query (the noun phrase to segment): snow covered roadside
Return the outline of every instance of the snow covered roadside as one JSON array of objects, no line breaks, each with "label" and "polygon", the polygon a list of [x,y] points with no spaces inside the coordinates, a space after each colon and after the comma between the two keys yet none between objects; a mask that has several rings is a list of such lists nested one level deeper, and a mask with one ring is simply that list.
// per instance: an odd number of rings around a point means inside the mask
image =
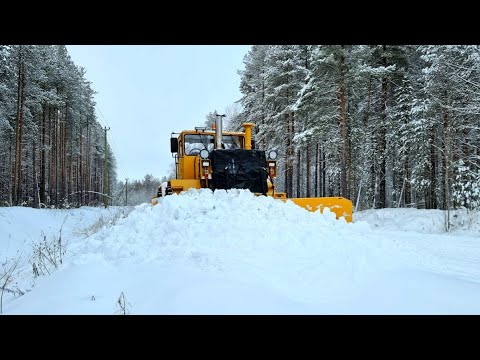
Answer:
[{"label": "snow covered roadside", "polygon": [[3,306],[6,314],[113,314],[118,311],[117,298],[124,293],[131,314],[329,314],[480,313],[480,274],[475,265],[480,262],[480,245],[477,237],[446,234],[422,234],[415,232],[382,229],[359,219],[353,224],[335,220],[333,214],[310,213],[293,204],[262,197],[255,197],[247,191],[227,191],[192,190],[181,196],[174,195],[164,199],[160,205],[153,207],[147,204],[138,206],[125,218],[118,218],[115,225],[105,227],[87,237],[74,236],[70,240],[69,253],[62,268],[49,276],[38,278],[34,290]]},{"label": "snow covered roadside", "polygon": [[408,257],[409,262],[433,272],[451,275],[469,281],[480,282],[480,213],[466,210],[456,210],[451,212],[451,228],[450,232],[445,232],[445,220],[446,212],[441,210],[395,209],[364,210],[354,214],[354,221],[367,221],[371,227],[373,235],[377,233],[392,239],[398,248],[402,250],[402,255]]},{"label": "snow covered roadside", "polygon": [[[373,229],[401,231],[410,231],[428,234],[441,234],[446,232],[446,211],[440,210],[427,210],[407,208],[388,208],[386,209],[376,209],[360,211],[353,214],[354,221],[365,221],[369,223]],[[469,211],[464,209],[450,211],[450,220],[451,228],[449,232],[454,235],[463,235],[480,236],[480,211]]]},{"label": "snow covered roadside", "polygon": [[[76,238],[81,239],[90,235],[104,227],[114,223],[121,217],[128,214],[133,208],[116,207],[104,208],[83,207],[78,209],[36,209],[24,207],[10,207],[8,208],[0,208],[0,265],[0,277],[18,261],[18,265],[15,271],[14,281],[11,281],[3,297],[4,304],[13,298],[12,293],[16,295],[30,291],[35,285],[35,276],[32,271],[32,256],[43,244],[50,246],[60,241],[60,245],[67,250],[65,255],[70,256],[69,245]],[[48,264],[49,269],[55,267],[54,264]],[[0,286],[4,286],[4,282],[0,282]]]},{"label": "snow covered roadside", "polygon": [[49,238],[59,235],[60,230],[62,230],[62,234],[67,238],[78,236],[87,236],[98,230],[105,225],[113,223],[120,216],[127,215],[133,208],[115,207],[104,208],[88,207],[82,207],[78,209],[36,209],[24,207],[9,207],[11,208],[0,207],[0,250],[3,257],[13,256],[19,251],[27,251],[31,243],[35,243],[42,239],[44,235]]}]

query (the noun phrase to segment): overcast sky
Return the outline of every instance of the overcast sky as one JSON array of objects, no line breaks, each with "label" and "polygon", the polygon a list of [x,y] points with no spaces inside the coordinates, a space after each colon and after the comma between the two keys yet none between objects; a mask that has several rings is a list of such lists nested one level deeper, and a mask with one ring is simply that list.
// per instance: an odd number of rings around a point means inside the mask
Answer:
[{"label": "overcast sky", "polygon": [[199,45],[192,46],[182,45],[177,46],[157,45],[146,46],[134,45],[76,45],[67,47],[73,61],[86,69],[86,79],[92,82],[92,87],[96,92],[97,116],[102,126],[111,127],[108,136],[116,158],[118,180],[132,179],[142,179],[147,173],[160,178],[168,173],[170,165],[173,161],[170,151],[170,133],[203,125],[207,114],[216,110],[223,112],[225,108],[241,98],[239,88],[240,78],[236,71],[243,68],[243,58],[251,46],[227,45],[217,45],[213,46]]}]

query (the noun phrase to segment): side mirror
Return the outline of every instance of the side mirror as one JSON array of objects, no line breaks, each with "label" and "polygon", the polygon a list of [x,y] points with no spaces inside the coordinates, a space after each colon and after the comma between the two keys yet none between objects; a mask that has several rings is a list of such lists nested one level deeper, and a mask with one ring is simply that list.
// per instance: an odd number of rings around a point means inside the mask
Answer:
[{"label": "side mirror", "polygon": [[251,139],[251,148],[252,150],[255,149],[255,140],[253,139]]},{"label": "side mirror", "polygon": [[170,140],[171,144],[171,152],[173,153],[177,153],[178,151],[178,138],[173,138],[173,136]]}]

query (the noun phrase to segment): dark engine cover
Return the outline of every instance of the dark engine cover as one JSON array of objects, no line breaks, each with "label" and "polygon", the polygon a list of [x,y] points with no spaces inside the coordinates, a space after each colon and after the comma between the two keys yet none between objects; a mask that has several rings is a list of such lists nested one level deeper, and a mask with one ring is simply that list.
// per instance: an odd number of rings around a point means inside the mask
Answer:
[{"label": "dark engine cover", "polygon": [[212,179],[209,183],[211,189],[230,189],[234,188],[241,189],[248,189],[252,192],[262,193],[266,196],[267,188],[267,182],[266,159],[265,151],[257,150],[233,149],[218,149],[211,152],[209,156],[213,170]]}]

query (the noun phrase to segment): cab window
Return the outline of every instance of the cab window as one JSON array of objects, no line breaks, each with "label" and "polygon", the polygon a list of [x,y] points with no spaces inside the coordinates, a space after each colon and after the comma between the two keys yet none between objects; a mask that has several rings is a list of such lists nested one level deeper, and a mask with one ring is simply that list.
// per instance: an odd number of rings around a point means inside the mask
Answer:
[{"label": "cab window", "polygon": [[235,135],[226,135],[222,136],[222,148],[227,149],[238,149],[243,148],[243,137]]},{"label": "cab window", "polygon": [[214,135],[198,134],[187,134],[184,136],[185,146],[185,155],[189,155],[194,156],[199,154],[201,150],[206,149],[210,152],[214,147]]}]

